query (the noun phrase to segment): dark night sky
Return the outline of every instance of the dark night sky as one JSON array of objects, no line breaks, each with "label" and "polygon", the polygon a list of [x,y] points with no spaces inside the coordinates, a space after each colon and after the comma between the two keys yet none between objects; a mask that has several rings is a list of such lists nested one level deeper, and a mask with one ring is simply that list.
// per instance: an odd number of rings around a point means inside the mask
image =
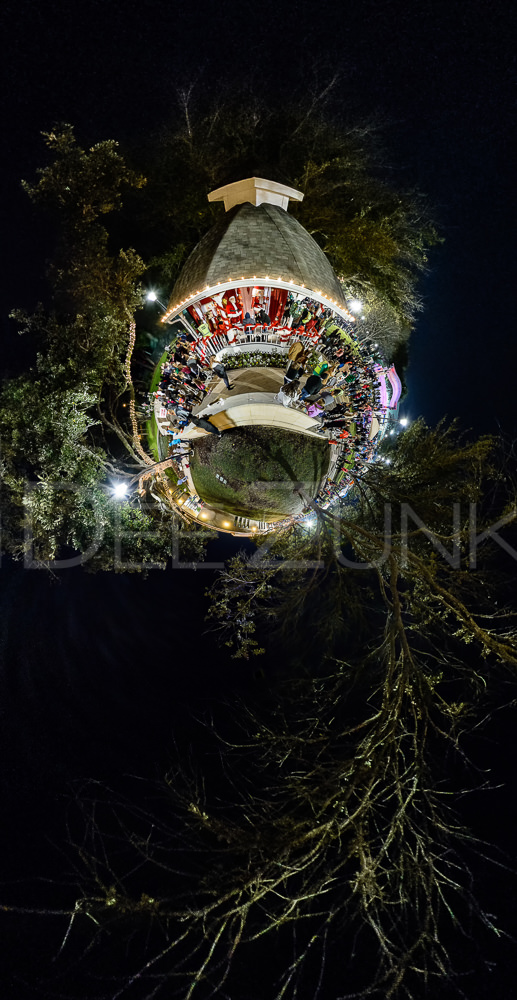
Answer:
[{"label": "dark night sky", "polygon": [[[432,424],[445,413],[480,431],[514,430],[516,252],[515,140],[517,9],[506,0],[399,3],[392,0],[268,2],[177,3],[157,0],[4,1],[1,14],[2,136],[0,223],[3,250],[0,310],[5,367],[17,368],[28,350],[8,326],[6,316],[15,305],[31,307],[44,293],[44,224],[34,216],[19,186],[20,177],[31,178],[44,157],[39,132],[59,121],[72,122],[85,144],[107,138],[141,140],[170,117],[178,87],[197,79],[200,89],[238,88],[244,78],[272,100],[280,102],[304,81],[325,81],[339,73],[333,99],[336,109],[349,108],[356,118],[375,116],[384,123],[383,138],[394,184],[417,185],[429,195],[446,241],[432,255],[432,271],[421,284],[425,307],[413,336],[405,412],[412,417],[423,414]],[[113,775],[125,768],[152,773],[155,761],[166,761],[170,728],[183,725],[185,703],[202,710],[218,694],[258,683],[231,664],[207,671],[210,637],[194,640],[183,622],[194,622],[209,574],[180,571],[154,574],[149,580],[86,577],[79,570],[62,573],[58,582],[5,565],[1,567],[3,654],[3,784],[6,875],[38,874],[48,862],[44,838],[56,837],[68,780]],[[502,781],[514,782],[511,767],[491,742],[486,749]],[[494,995],[486,982],[468,997],[504,995],[504,977],[513,966],[506,956]],[[512,808],[510,791],[494,805],[495,823],[504,827]],[[8,976],[2,998],[19,1000],[23,988]],[[228,543],[218,543],[219,559]],[[275,671],[273,655],[266,668]]]},{"label": "dark night sky", "polygon": [[336,71],[340,76],[334,98],[335,108],[348,107],[358,117],[375,115],[384,123],[383,136],[395,184],[416,185],[429,194],[447,242],[432,257],[433,272],[422,285],[426,308],[413,339],[408,410],[434,421],[445,412],[458,415],[479,430],[514,425],[511,395],[514,325],[513,310],[515,205],[512,142],[515,127],[517,15],[506,2],[400,4],[367,0],[359,4],[246,2],[205,5],[149,2],[21,3],[4,6],[7,44],[2,64],[3,86],[2,228],[9,272],[2,302],[2,321],[8,308],[42,293],[38,284],[37,226],[19,188],[19,177],[32,175],[43,154],[38,132],[58,121],[72,121],[85,142],[107,137],[135,139],[167,120],[175,104],[177,88],[197,78],[199,89],[212,90],[251,79],[258,91],[279,102],[303,81],[327,81]]}]

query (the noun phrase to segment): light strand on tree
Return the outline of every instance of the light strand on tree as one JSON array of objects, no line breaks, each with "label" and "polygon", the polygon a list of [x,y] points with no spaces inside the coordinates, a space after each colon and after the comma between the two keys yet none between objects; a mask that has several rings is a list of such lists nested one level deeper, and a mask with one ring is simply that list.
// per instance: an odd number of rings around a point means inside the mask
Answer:
[{"label": "light strand on tree", "polygon": [[138,426],[135,405],[135,394],[131,372],[131,359],[136,337],[136,324],[134,320],[131,320],[129,328],[129,340],[124,364],[124,368],[127,386],[130,388],[131,395],[129,405],[133,436],[133,445],[136,451],[147,465],[153,465],[154,461],[145,451],[140,442],[138,432]]}]

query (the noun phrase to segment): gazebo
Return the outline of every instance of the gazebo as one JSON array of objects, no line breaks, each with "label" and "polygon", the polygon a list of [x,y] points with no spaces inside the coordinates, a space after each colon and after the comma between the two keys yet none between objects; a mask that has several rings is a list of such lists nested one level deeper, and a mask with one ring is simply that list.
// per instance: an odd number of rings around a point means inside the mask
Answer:
[{"label": "gazebo", "polygon": [[354,319],[348,311],[341,286],[326,256],[313,238],[287,210],[289,200],[303,200],[303,193],[285,185],[259,178],[252,177],[215,190],[207,196],[210,202],[224,201],[225,213],[201,240],[188,258],[174,287],[163,321],[170,322],[186,308],[221,292],[258,287],[299,292],[326,307],[334,309],[347,320]]},{"label": "gazebo", "polygon": [[[335,467],[343,446],[331,443],[317,420],[301,404],[283,405],[280,394],[290,341],[300,340],[306,352],[321,352],[322,332],[340,336],[354,352],[359,352],[355,331],[355,317],[349,312],[340,282],[324,252],[288,209],[290,201],[303,201],[302,191],[265,178],[250,177],[211,191],[207,199],[224,207],[221,217],[199,242],[186,261],[172,291],[162,322],[184,332],[202,362],[212,356],[231,365],[233,385],[229,388],[220,380],[212,381],[208,391],[192,411],[201,422],[193,421],[180,435],[191,444],[191,463],[184,469],[189,494],[177,502],[188,516],[233,534],[248,534],[305,516],[297,498],[296,484],[305,478],[305,487],[297,492],[312,502],[325,486],[330,469]],[[309,466],[317,470],[312,477],[305,474],[305,466],[297,467],[298,455],[311,455]],[[207,420],[220,437],[221,447],[202,422]],[[283,474],[285,479],[282,489],[274,477]],[[286,447],[283,461],[275,465],[282,448]],[[276,457],[272,460],[265,445],[265,440]],[[247,455],[236,453],[242,446]]]}]

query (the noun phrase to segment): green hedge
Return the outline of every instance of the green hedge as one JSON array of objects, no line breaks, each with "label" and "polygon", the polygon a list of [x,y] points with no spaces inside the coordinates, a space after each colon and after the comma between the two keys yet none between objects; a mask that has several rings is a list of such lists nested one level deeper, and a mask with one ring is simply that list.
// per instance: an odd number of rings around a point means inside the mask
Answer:
[{"label": "green hedge", "polygon": [[285,368],[288,362],[287,355],[277,353],[257,352],[250,351],[228,356],[223,358],[224,366],[228,369],[259,367]]}]

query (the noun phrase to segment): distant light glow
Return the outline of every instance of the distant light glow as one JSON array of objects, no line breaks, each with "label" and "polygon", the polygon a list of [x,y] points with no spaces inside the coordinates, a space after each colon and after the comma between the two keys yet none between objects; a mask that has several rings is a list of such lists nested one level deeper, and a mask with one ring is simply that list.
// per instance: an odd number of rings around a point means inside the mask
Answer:
[{"label": "distant light glow", "polygon": [[361,313],[363,307],[363,303],[358,299],[353,299],[347,304],[351,312],[357,314]]},{"label": "distant light glow", "polygon": [[400,419],[399,422],[402,427],[406,427],[408,424],[409,423],[408,418],[404,417]]},{"label": "distant light glow", "polygon": [[118,482],[113,487],[113,494],[115,498],[120,499],[127,495],[128,490],[128,486],[123,482]]},{"label": "distant light glow", "polygon": [[149,291],[146,297],[147,301],[153,302],[157,300],[157,296],[155,292],[153,291]]}]

